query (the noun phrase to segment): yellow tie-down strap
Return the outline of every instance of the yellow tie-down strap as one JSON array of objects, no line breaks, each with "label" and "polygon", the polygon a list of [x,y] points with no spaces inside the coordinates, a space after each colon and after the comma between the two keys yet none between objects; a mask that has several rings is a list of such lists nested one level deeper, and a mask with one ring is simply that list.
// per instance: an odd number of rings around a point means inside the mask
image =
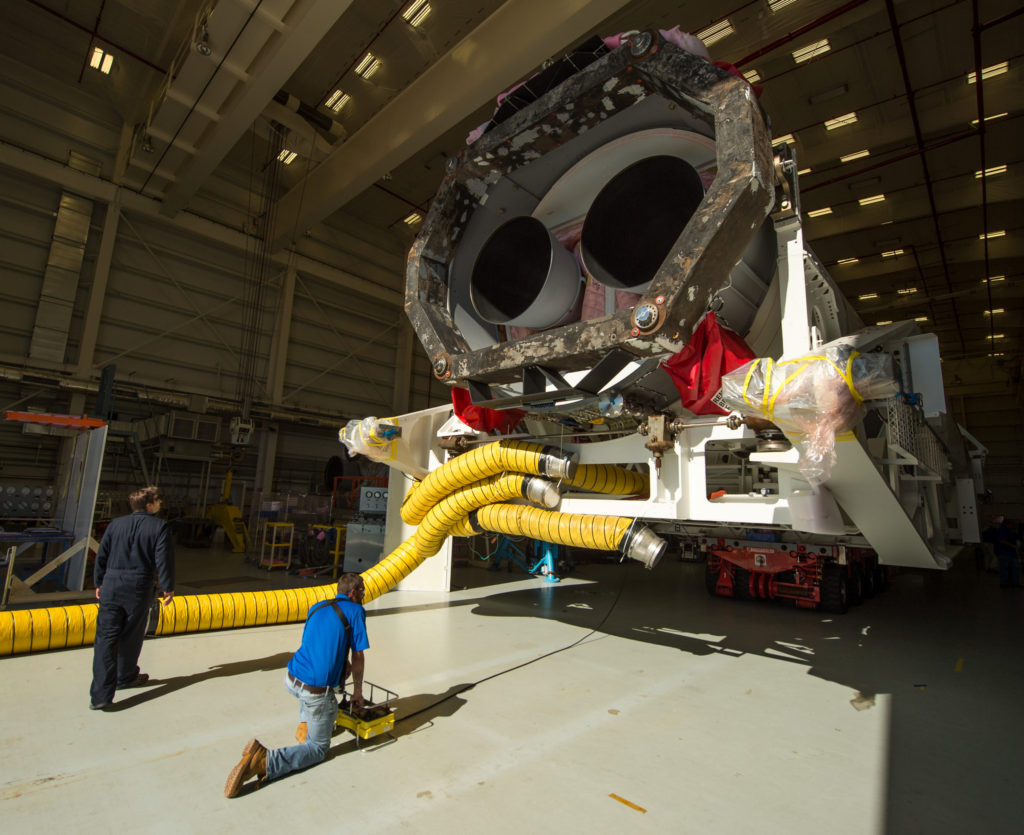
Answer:
[{"label": "yellow tie-down strap", "polygon": [[374,430],[369,432],[364,431],[363,425],[359,424],[359,438],[366,446],[383,449],[387,448],[388,452],[388,458],[381,460],[395,460],[397,456],[397,437],[388,437],[377,432],[376,429],[379,424],[384,423],[397,427],[398,423],[398,417],[392,417],[388,418],[379,418],[374,425]]},{"label": "yellow tie-down strap", "polygon": [[[742,392],[744,401],[753,408],[758,408],[750,399],[749,390],[754,374],[760,365],[764,363],[764,379],[760,407],[760,412],[770,420],[774,420],[774,410],[777,399],[784,390],[817,362],[827,362],[835,372],[845,383],[855,401],[859,405],[863,404],[863,399],[857,390],[852,378],[852,362],[860,353],[852,351],[843,369],[828,357],[821,355],[810,355],[791,360],[784,360],[776,363],[770,358],[761,358],[752,363],[745,377]],[[772,386],[776,366],[796,366],[783,379],[773,393]]]}]

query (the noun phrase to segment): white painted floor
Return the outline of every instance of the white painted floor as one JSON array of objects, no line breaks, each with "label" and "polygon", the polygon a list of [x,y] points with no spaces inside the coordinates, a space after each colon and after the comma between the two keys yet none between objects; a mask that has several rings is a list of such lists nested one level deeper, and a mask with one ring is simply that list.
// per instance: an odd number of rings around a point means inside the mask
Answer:
[{"label": "white painted floor", "polygon": [[[1024,590],[999,590],[996,577],[961,564],[948,574],[902,573],[885,593],[839,618],[780,606],[711,599],[704,590],[701,565],[666,561],[651,573],[636,564],[588,564],[559,584],[468,566],[457,570],[454,593],[392,593],[370,604],[367,678],[400,694],[395,738],[356,744],[342,731],[326,763],[227,801],[222,785],[246,741],[254,735],[270,747],[291,744],[298,706],[281,685],[282,668],[300,640],[301,624],[148,639],[141,665],[153,678],[150,687],[118,694],[116,712],[88,711],[91,647],[0,659],[0,814],[3,832],[243,832],[310,830],[370,833],[521,832],[786,833],[997,833],[1022,831],[1018,784],[1024,772],[1020,729],[1024,671],[1020,649]],[[265,577],[230,554],[180,551],[179,577],[201,575],[195,591],[238,591],[247,576]],[[274,583],[307,583],[277,574]]]}]

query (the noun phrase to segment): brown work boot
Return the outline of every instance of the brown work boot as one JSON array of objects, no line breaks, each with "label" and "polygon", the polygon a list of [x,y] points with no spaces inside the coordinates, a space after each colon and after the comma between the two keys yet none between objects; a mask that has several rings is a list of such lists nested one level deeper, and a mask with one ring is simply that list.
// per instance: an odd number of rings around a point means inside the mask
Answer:
[{"label": "brown work boot", "polygon": [[266,778],[266,760],[267,750],[258,740],[253,739],[245,746],[240,760],[232,770],[225,785],[225,797],[230,798],[237,796],[243,784],[253,777],[258,777],[260,784]]},{"label": "brown work boot", "polygon": [[297,727],[295,734],[296,741],[301,744],[306,741],[308,733],[307,722],[300,722]]}]

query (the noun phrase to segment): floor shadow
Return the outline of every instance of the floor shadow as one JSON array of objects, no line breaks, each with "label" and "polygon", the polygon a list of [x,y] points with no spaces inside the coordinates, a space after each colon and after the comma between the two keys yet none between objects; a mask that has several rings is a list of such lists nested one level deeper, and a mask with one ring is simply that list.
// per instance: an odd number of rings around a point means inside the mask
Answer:
[{"label": "floor shadow", "polygon": [[267,657],[217,665],[205,671],[185,676],[179,676],[163,679],[151,677],[144,688],[118,699],[105,709],[109,712],[130,709],[146,702],[166,696],[178,690],[209,680],[263,671],[283,670],[294,653],[282,652]]}]

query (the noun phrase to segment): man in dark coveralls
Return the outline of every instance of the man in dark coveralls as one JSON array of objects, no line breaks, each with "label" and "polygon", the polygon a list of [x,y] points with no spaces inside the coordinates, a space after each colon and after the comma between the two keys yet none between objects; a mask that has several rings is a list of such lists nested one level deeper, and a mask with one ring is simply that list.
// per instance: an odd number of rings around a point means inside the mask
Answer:
[{"label": "man in dark coveralls", "polygon": [[[343,685],[350,671],[353,679],[352,708],[357,711],[363,707],[362,685],[365,664],[364,651],[369,648],[365,624],[365,611],[362,604],[365,591],[363,580],[359,574],[345,573],[338,579],[336,598],[320,602],[311,608],[307,616],[300,646],[287,665],[284,681],[285,688],[300,701],[300,725],[296,735],[299,745],[269,750],[254,738],[247,744],[238,763],[230,773],[225,786],[225,797],[236,797],[246,780],[257,777],[259,784],[314,765],[325,759],[338,713],[338,705],[334,689]],[[351,649],[351,664],[346,662]]]},{"label": "man in dark coveralls", "polygon": [[116,690],[144,685],[150,676],[139,671],[138,663],[153,595],[154,576],[159,579],[163,605],[168,605],[174,594],[174,573],[173,550],[167,523],[155,516],[161,505],[158,487],[148,486],[133,492],[129,498],[132,514],[114,519],[106,529],[95,558],[94,579],[99,607],[96,626],[90,708],[100,710],[111,704]]}]

